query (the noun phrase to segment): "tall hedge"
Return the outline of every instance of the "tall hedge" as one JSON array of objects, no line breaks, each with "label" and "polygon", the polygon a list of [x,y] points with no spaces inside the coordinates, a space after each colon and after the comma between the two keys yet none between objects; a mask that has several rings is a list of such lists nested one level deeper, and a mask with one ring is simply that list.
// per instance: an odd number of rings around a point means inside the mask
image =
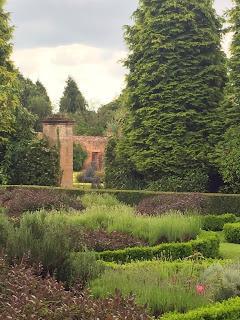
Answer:
[{"label": "tall hedge", "polygon": [[[138,172],[151,184],[159,181],[161,190],[172,189],[173,185],[187,175],[191,177],[192,190],[197,191],[200,185],[202,191],[208,189],[208,176],[213,174],[209,159],[214,152],[214,146],[218,138],[219,119],[217,109],[223,97],[223,90],[226,78],[225,57],[221,49],[221,21],[214,10],[212,0],[183,0],[179,1],[171,0],[140,0],[138,9],[134,14],[134,25],[126,27],[126,39],[130,52],[125,64],[129,70],[129,74],[127,78],[127,105],[130,111],[124,133],[127,142],[125,146],[129,160],[133,162]],[[185,184],[177,191],[187,191],[187,185]],[[166,183],[168,188],[163,188]]]},{"label": "tall hedge", "polygon": [[9,146],[5,158],[5,169],[9,178],[8,183],[15,185],[27,185],[58,186],[61,178],[60,162],[59,157],[59,152],[57,148],[50,146],[47,140],[34,139],[32,140],[25,140],[13,143]]}]

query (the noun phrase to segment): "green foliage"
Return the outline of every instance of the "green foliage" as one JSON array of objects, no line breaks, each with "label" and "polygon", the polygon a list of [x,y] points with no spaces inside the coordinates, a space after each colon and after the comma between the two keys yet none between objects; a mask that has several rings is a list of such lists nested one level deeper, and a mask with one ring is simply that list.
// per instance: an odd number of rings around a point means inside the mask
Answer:
[{"label": "green foliage", "polygon": [[21,105],[25,108],[35,116],[34,129],[37,131],[42,131],[42,126],[41,121],[47,117],[52,114],[52,105],[46,90],[42,83],[38,81],[34,84],[30,79],[24,78],[20,73],[18,76],[18,84],[19,96]]},{"label": "green foliage", "polygon": [[225,224],[224,228],[224,232],[225,238],[228,242],[239,244],[240,244],[240,223],[227,223],[229,224]]},{"label": "green foliage", "polygon": [[84,161],[86,160],[87,156],[87,154],[83,149],[80,144],[74,144],[73,149],[73,170],[76,171],[81,171],[83,167]]},{"label": "green foliage", "polygon": [[35,139],[33,140],[28,140],[12,143],[8,148],[5,159],[6,165],[6,171],[9,178],[11,184],[19,185],[35,185],[58,186],[61,176],[59,161],[59,153],[56,147],[50,147],[48,141],[39,139]]},{"label": "green foliage", "polygon": [[226,190],[235,193],[239,193],[240,189],[240,161],[239,163],[240,155],[240,128],[236,126],[237,127],[232,127],[228,130],[226,132],[224,136],[222,141],[217,145],[216,151],[217,159],[216,161],[224,181]]},{"label": "green foliage", "polygon": [[6,248],[7,242],[10,235],[13,231],[13,228],[3,210],[0,207],[0,250],[4,250],[2,249]]},{"label": "green foliage", "polygon": [[158,316],[170,311],[174,311],[185,312],[209,303],[208,296],[199,296],[196,291],[196,286],[201,273],[206,267],[206,265],[192,261],[184,262],[164,262],[154,261],[156,262],[136,263],[132,263],[122,268],[122,267],[111,270],[107,270],[99,279],[94,280],[91,284],[91,290],[96,297],[106,297],[113,294],[117,288],[125,297],[132,293],[136,296],[136,302],[147,307],[153,315]]},{"label": "green foliage", "polygon": [[214,301],[221,301],[226,300],[233,297],[240,296],[240,263],[237,263],[229,265],[214,264],[208,267],[205,271],[201,277],[201,283],[203,283],[208,287],[213,300]]},{"label": "green foliage", "polygon": [[204,257],[211,258],[215,258],[219,256],[219,238],[215,235],[206,235],[199,239],[184,243],[176,243],[162,244],[157,246],[151,247],[144,247],[128,248],[124,250],[106,251],[99,254],[99,257],[105,261],[120,263],[124,263],[129,262],[136,260],[146,260],[161,259],[176,260],[186,258],[191,256],[198,252],[202,254]]},{"label": "green foliage", "polygon": [[213,320],[237,320],[239,319],[240,309],[240,298],[238,297],[226,301],[222,303],[219,303],[207,306],[208,307],[203,307],[199,309],[191,311],[185,314],[171,314],[163,316],[162,320],[200,320],[204,319]]},{"label": "green foliage", "polygon": [[[207,190],[206,177],[211,174],[210,156],[214,153],[214,149],[218,136],[217,128],[219,124],[217,109],[223,97],[223,90],[226,78],[225,57],[221,49],[221,21],[214,10],[212,1],[207,0],[201,1],[193,0],[175,1],[171,0],[157,1],[141,0],[139,7],[134,15],[135,25],[126,28],[126,40],[130,50],[129,56],[125,64],[129,69],[126,93],[129,110],[124,131],[124,143],[128,161],[133,163],[135,169],[144,176],[144,181],[148,183],[162,180],[161,187],[163,187],[163,179],[167,179],[167,189],[172,186],[173,182],[169,185],[168,177],[172,176],[176,179],[184,179],[186,171],[199,170],[198,176],[192,182],[195,191],[200,180],[200,190]],[[186,191],[187,186],[185,182],[181,187],[181,191]]]},{"label": "green foliage", "polygon": [[15,122],[14,115],[14,110],[18,105],[18,99],[15,88],[16,82],[16,72],[11,61],[12,45],[11,43],[13,28],[9,26],[9,22],[10,18],[8,13],[6,13],[3,7],[5,2],[1,1],[0,4],[0,57],[1,55],[0,64],[0,115],[1,113],[0,122],[0,162],[4,152],[4,148],[9,138],[14,131],[14,126]]},{"label": "green foliage", "polygon": [[85,99],[79,89],[75,81],[70,77],[69,77],[66,83],[66,85],[63,96],[61,99],[60,104],[60,112],[63,113],[80,113],[86,111],[87,103]]},{"label": "green foliage", "polygon": [[233,0],[233,5],[232,9],[228,11],[228,23],[230,31],[233,33],[231,45],[230,49],[230,53],[231,53],[228,65],[229,69],[229,80],[225,91],[225,100],[222,109],[223,120],[225,124],[226,128],[238,126],[238,120],[240,113],[240,95],[239,91],[240,87],[240,76],[239,72],[240,68],[240,59],[239,61],[240,50],[240,4],[239,0]]},{"label": "green foliage", "polygon": [[207,215],[202,218],[203,220],[203,229],[207,231],[222,231],[225,224],[227,223],[231,223],[236,222],[237,217],[233,214],[226,214],[222,215],[218,215],[220,216],[212,215]]},{"label": "green foliage", "polygon": [[97,207],[101,206],[108,207],[112,207],[119,206],[120,204],[120,203],[115,196],[108,194],[98,194],[88,193],[90,194],[86,194],[80,198],[81,201],[86,208],[93,207]]}]

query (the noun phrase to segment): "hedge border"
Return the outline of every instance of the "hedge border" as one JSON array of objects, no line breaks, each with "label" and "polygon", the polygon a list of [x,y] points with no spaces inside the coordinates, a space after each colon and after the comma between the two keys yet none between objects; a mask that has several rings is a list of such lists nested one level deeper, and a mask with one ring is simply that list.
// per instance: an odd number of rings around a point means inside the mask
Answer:
[{"label": "hedge border", "polygon": [[196,253],[200,253],[206,258],[219,258],[219,251],[220,241],[217,235],[213,233],[209,235],[201,235],[198,239],[183,243],[171,243],[161,244],[157,246],[149,247],[140,247],[128,248],[119,250],[111,251],[104,251],[98,254],[98,258],[103,261],[119,263],[128,263],[132,261],[139,261],[148,260],[159,259],[163,258],[169,260],[176,260],[186,258],[192,256]]},{"label": "hedge border", "polygon": [[[136,205],[145,198],[150,197],[161,195],[164,196],[164,195],[183,194],[188,195],[193,193],[183,193],[161,192],[155,192],[139,190],[127,190],[101,189],[83,190],[75,188],[70,189],[66,189],[54,187],[34,186],[0,186],[0,190],[3,189],[14,189],[18,188],[39,189],[46,189],[69,193],[75,196],[79,196],[83,195],[87,193],[107,193],[116,196],[118,200],[126,204],[131,205]],[[220,193],[216,194],[204,193],[198,193],[206,199],[206,202],[204,210],[202,213],[214,214],[219,215],[219,214],[232,213],[240,216],[240,194],[224,194]]]},{"label": "hedge border", "polygon": [[229,300],[227,300],[222,303],[218,303],[197,309],[191,311],[185,314],[167,314],[160,319],[163,320],[216,320],[239,320],[240,318],[240,297],[236,297],[238,298],[233,298]]},{"label": "hedge border", "polygon": [[225,214],[221,215],[207,215],[202,217],[203,225],[203,230],[210,231],[222,231],[224,227],[225,224],[229,223],[233,223],[237,221],[237,216],[233,214]]},{"label": "hedge border", "polygon": [[228,223],[224,225],[224,235],[226,240],[231,243],[240,244],[240,222],[236,222],[238,223]]}]

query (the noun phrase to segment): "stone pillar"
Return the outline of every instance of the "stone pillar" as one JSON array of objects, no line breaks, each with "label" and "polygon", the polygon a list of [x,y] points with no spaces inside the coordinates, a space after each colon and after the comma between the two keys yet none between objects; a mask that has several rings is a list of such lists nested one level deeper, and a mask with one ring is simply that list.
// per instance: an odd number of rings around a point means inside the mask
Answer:
[{"label": "stone pillar", "polygon": [[49,118],[43,121],[43,134],[49,141],[51,145],[60,145],[60,165],[62,172],[61,187],[66,188],[73,188],[73,129],[74,121],[67,119],[62,118],[58,118],[52,117],[54,118]]}]

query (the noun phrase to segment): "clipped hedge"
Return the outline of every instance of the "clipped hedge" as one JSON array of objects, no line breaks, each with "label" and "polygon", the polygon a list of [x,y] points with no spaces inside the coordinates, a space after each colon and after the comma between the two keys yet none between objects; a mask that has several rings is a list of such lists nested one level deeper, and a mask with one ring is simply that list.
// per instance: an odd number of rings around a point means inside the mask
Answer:
[{"label": "clipped hedge", "polygon": [[185,314],[167,314],[160,319],[163,320],[239,320],[240,318],[240,297],[238,297],[222,302],[224,303],[219,303],[205,307],[200,308],[189,312]]},{"label": "clipped hedge", "polygon": [[224,232],[225,238],[228,242],[233,243],[240,244],[240,222],[238,223],[233,223],[225,224],[224,228]]},{"label": "clipped hedge", "polygon": [[[162,196],[164,202],[164,196],[174,195],[193,194],[191,193],[177,193],[157,192],[137,190],[116,190],[100,189],[86,190],[74,188],[70,189],[56,188],[51,187],[29,186],[0,186],[0,188],[8,189],[17,188],[43,189],[54,190],[61,192],[67,192],[73,195],[78,196],[84,195],[86,193],[93,192],[101,194],[102,193],[106,193],[110,194],[114,196],[120,201],[126,204],[131,205],[137,205],[142,200],[148,197]],[[206,214],[210,213],[218,215],[224,214],[227,212],[235,214],[240,217],[240,194],[217,194],[203,193],[199,194],[204,198],[204,203],[201,213]]]},{"label": "clipped hedge", "polygon": [[191,256],[198,252],[202,254],[205,258],[217,258],[219,255],[219,246],[220,242],[218,236],[213,233],[207,235],[203,234],[197,240],[193,240],[185,243],[175,243],[161,244],[157,246],[149,247],[138,247],[122,249],[123,250],[107,251],[101,252],[99,255],[99,259],[109,262],[124,263],[139,260],[149,260],[165,258],[164,259],[174,260],[186,258]]},{"label": "clipped hedge", "polygon": [[225,224],[229,223],[233,223],[236,222],[237,217],[233,214],[225,214],[223,215],[218,215],[220,216],[213,215],[209,215],[205,216],[202,218],[203,222],[203,229],[207,231],[222,231]]}]

